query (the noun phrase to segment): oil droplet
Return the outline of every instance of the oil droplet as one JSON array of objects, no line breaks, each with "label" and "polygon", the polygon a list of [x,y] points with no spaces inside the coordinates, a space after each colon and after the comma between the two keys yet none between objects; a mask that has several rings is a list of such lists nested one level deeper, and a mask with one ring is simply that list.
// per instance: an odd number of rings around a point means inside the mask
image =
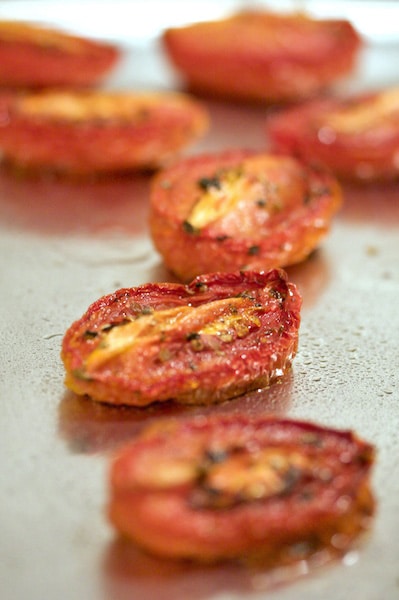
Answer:
[{"label": "oil droplet", "polygon": [[359,553],[356,551],[350,551],[343,556],[342,561],[345,566],[351,566],[355,564],[358,561],[359,557]]}]

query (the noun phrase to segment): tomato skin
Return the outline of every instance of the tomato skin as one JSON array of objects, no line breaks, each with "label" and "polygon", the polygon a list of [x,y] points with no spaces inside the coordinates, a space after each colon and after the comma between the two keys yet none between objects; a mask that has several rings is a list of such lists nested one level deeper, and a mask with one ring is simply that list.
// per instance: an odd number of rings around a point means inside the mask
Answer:
[{"label": "tomato skin", "polygon": [[29,88],[59,86],[84,86],[97,84],[115,66],[120,56],[120,50],[112,44],[88,39],[55,29],[17,21],[0,21],[0,86],[19,87]]},{"label": "tomato skin", "polygon": [[21,94],[5,93],[0,98],[0,145],[7,161],[23,169],[37,171],[49,170],[65,174],[80,175],[157,168],[167,162],[185,146],[204,134],[209,125],[208,113],[203,105],[183,94],[171,93],[125,93],[98,91],[71,91],[48,90]]},{"label": "tomato skin", "polygon": [[333,554],[337,552],[337,537],[342,544],[340,551],[346,550],[360,532],[368,526],[374,503],[369,487],[369,477],[374,458],[374,448],[350,431],[328,429],[311,423],[265,416],[250,417],[241,413],[231,416],[221,414],[173,420],[162,420],[151,426],[116,455],[110,470],[110,498],[108,508],[109,519],[116,529],[152,553],[173,558],[186,558],[210,562],[233,558],[259,559],[276,564],[294,562],[325,548]]},{"label": "tomato skin", "polygon": [[87,394],[96,400],[108,403],[142,406],[171,399],[188,404],[209,404],[221,401],[270,384],[280,379],[290,367],[297,350],[301,300],[294,285],[288,282],[286,274],[278,269],[267,272],[217,273],[196,278],[187,286],[180,284],[150,284],[120,290],[93,303],[82,317],[69,328],[64,337],[61,356],[66,370],[66,385],[77,394]]},{"label": "tomato skin", "polygon": [[350,23],[344,20],[318,20],[302,15],[281,14],[263,11],[247,10],[217,21],[197,23],[167,30],[163,34],[164,47],[173,64],[192,90],[238,101],[285,102],[313,96],[340,77],[348,75],[353,69],[362,44],[361,38]]},{"label": "tomato skin", "polygon": [[[314,100],[270,116],[266,124],[266,133],[271,142],[273,150],[299,157],[312,164],[327,168],[341,179],[362,182],[396,179],[399,173],[398,153],[399,149],[399,120],[397,116],[399,108],[399,90],[392,89],[345,99],[341,98],[326,98]],[[394,100],[389,102],[389,109],[385,106],[391,96]]]},{"label": "tomato skin", "polygon": [[[333,216],[341,206],[342,199],[341,190],[335,178],[324,172],[309,167],[290,157],[240,150],[233,150],[187,158],[158,173],[153,181],[150,197],[150,232],[155,246],[169,269],[182,280],[187,281],[201,273],[251,269],[258,270],[291,265],[306,259],[327,233]],[[196,214],[202,205],[205,217]],[[210,188],[203,191],[204,183]]]}]

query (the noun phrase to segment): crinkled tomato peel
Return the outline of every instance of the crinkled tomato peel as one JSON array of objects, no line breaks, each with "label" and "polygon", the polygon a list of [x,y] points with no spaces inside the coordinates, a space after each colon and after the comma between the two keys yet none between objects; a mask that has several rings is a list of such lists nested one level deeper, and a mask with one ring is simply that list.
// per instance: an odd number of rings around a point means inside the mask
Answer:
[{"label": "crinkled tomato peel", "polygon": [[184,281],[206,272],[251,269],[257,270],[288,266],[304,260],[327,234],[332,219],[342,203],[341,189],[334,177],[323,171],[308,166],[291,157],[243,150],[233,150],[201,155],[184,159],[161,172],[154,178],[150,198],[150,231],[154,244],[168,268]]},{"label": "crinkled tomato peel", "polygon": [[217,21],[196,23],[166,30],[163,36],[164,47],[171,61],[191,89],[201,93],[214,95],[229,99],[244,101],[284,102],[302,99],[315,95],[338,79],[351,73],[355,66],[362,44],[360,36],[349,22],[344,20],[317,20],[302,14],[281,14],[257,10],[247,10]]},{"label": "crinkled tomato peel", "polygon": [[399,88],[391,88],[380,92],[348,98],[325,98],[311,101],[297,107],[281,111],[270,116],[266,124],[266,132],[272,146],[273,150],[296,156],[312,164],[327,168],[341,178],[363,182],[396,179],[399,173]]},{"label": "crinkled tomato peel", "polygon": [[205,133],[209,125],[208,112],[202,104],[183,94],[168,92],[118,92],[86,90],[46,90],[21,94],[6,93],[0,96],[0,147],[6,160],[10,163],[27,170],[46,170],[68,174],[83,174],[125,171],[137,169],[153,169],[165,165],[184,147]]},{"label": "crinkled tomato peel", "polygon": [[224,273],[209,274],[196,278],[188,285],[165,283],[150,283],[134,288],[122,289],[102,298],[90,306],[82,318],[73,324],[65,334],[62,347],[62,357],[67,374],[66,385],[77,394],[87,394],[101,402],[141,406],[172,399],[182,403],[209,404],[237,396],[251,390],[264,387],[281,378],[290,367],[297,350],[301,300],[295,286],[287,281],[287,275],[278,269],[266,272]]},{"label": "crinkled tomato peel", "polygon": [[374,458],[373,447],[349,431],[332,430],[310,423],[270,417],[251,417],[241,414],[230,416],[220,414],[181,420],[162,420],[151,426],[117,455],[111,467],[109,513],[111,522],[119,532],[133,539],[146,550],[161,556],[207,561],[242,558],[259,560],[271,565],[292,563],[309,557],[316,552],[327,550],[331,555],[345,552],[360,532],[369,526],[374,504],[369,485],[370,471]]},{"label": "crinkled tomato peel", "polygon": [[96,84],[115,66],[120,55],[119,49],[114,45],[74,35],[52,28],[46,28],[32,23],[13,21],[0,21],[0,86],[21,87],[27,88],[59,86],[84,86]]}]

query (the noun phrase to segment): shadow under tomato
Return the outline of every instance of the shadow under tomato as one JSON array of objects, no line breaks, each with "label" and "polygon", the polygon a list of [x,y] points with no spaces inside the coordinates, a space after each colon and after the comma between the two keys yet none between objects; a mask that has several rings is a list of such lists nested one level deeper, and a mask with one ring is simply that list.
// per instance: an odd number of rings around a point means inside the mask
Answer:
[{"label": "shadow under tomato", "polygon": [[128,175],[119,175],[87,179],[69,179],[46,176],[37,176],[19,175],[3,165],[0,169],[0,219],[8,228],[28,231],[44,235],[69,235],[75,233],[82,233],[92,235],[105,230],[122,230],[131,234],[143,232],[147,228],[149,190],[151,174],[140,173]]},{"label": "shadow under tomato", "polygon": [[239,397],[214,405],[202,408],[203,412],[207,412],[229,414],[238,414],[243,413],[249,416],[257,416],[271,414],[281,414],[288,411],[291,403],[291,392],[293,384],[293,374],[290,370],[280,381],[273,383],[270,387],[253,391]]},{"label": "shadow under tomato", "polygon": [[148,276],[148,280],[154,282],[182,283],[182,281],[171,272],[164,264],[161,257],[159,255],[159,260],[152,266],[147,270]]},{"label": "shadow under tomato", "polygon": [[85,396],[78,396],[70,392],[66,393],[60,403],[58,413],[58,427],[60,435],[67,443],[72,452],[86,454],[111,451],[130,441],[138,435],[144,427],[156,419],[180,418],[211,413],[222,413],[231,414],[244,412],[249,415],[255,415],[284,412],[288,409],[292,384],[292,373],[287,373],[282,383],[276,383],[266,389],[256,391],[215,405],[203,406],[195,406],[179,404],[172,401],[157,403],[141,408],[108,405],[103,403],[96,402]]},{"label": "shadow under tomato", "polygon": [[303,308],[308,308],[314,305],[330,281],[331,272],[328,259],[322,247],[313,252],[306,260],[296,265],[290,266],[285,269],[288,275],[289,280],[296,284],[303,300]]},{"label": "shadow under tomato", "polygon": [[72,452],[87,454],[112,450],[136,437],[147,424],[155,419],[178,416],[189,412],[190,408],[170,402],[155,404],[149,407],[141,408],[108,405],[103,403],[96,402],[86,396],[78,396],[68,391],[62,399],[59,408],[59,433],[67,442]]},{"label": "shadow under tomato", "polygon": [[[322,247],[313,251],[307,259],[293,266],[283,267],[286,272],[289,280],[297,285],[303,299],[303,303],[306,307],[311,306],[317,302],[318,298],[330,281],[331,270],[328,258]],[[152,281],[167,281],[171,282],[182,283],[163,263],[160,256],[158,263],[149,271]]]},{"label": "shadow under tomato", "polygon": [[183,561],[162,560],[144,553],[131,541],[120,538],[115,538],[106,550],[103,565],[103,599],[124,600],[135,598],[142,600],[153,600],[157,598],[164,600],[198,600],[212,597],[223,592],[233,592],[237,594],[249,593],[251,586],[250,576],[244,569],[238,568],[236,564],[232,565],[213,566],[199,565]]},{"label": "shadow under tomato", "polygon": [[212,125],[212,136],[206,136],[197,142],[196,146],[192,150],[188,149],[190,153],[206,153],[210,152],[243,148],[262,151],[267,151],[265,133],[265,106],[257,103],[252,104],[229,101],[228,102],[220,98],[214,98],[199,95],[202,101],[205,105],[208,111]]},{"label": "shadow under tomato", "polygon": [[259,593],[273,592],[296,582],[301,578],[310,576],[318,571],[333,567],[339,563],[340,555],[334,556],[323,550],[306,560],[301,560],[287,565],[263,564],[252,564],[247,561],[228,561],[215,564],[200,564],[184,560],[163,559],[146,553],[130,540],[116,535],[106,548],[102,563],[104,600],[130,600],[135,597],[144,600],[160,599],[165,600],[202,600],[215,597],[259,597]]},{"label": "shadow under tomato", "polygon": [[359,185],[347,183],[343,185],[344,199],[344,204],[339,214],[338,219],[345,221],[356,222],[360,224],[368,223],[374,227],[396,227],[399,222],[399,182],[393,182],[391,183],[378,183]]}]

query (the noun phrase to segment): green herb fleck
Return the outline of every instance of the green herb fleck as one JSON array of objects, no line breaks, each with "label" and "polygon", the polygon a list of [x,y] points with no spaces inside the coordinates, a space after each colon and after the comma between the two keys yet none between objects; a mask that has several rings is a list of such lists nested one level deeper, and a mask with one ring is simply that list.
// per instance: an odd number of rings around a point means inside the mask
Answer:
[{"label": "green herb fleck", "polygon": [[280,300],[284,299],[282,294],[279,290],[272,288],[269,291],[269,295],[274,298]]},{"label": "green herb fleck", "polygon": [[188,332],[190,333],[186,334],[186,340],[189,341],[200,338],[200,334],[197,332]]},{"label": "green herb fleck", "polygon": [[95,338],[99,335],[98,332],[90,330],[86,330],[83,334],[83,338],[86,339],[91,339]]},{"label": "green herb fleck", "polygon": [[221,182],[219,178],[217,177],[205,177],[198,180],[198,184],[201,189],[205,191],[209,190],[211,188],[220,189],[221,187]]},{"label": "green herb fleck", "polygon": [[82,368],[78,368],[80,369],[75,369],[72,371],[72,375],[77,379],[88,381],[92,381],[92,377],[86,373],[86,371]]},{"label": "green herb fleck", "polygon": [[200,292],[203,293],[207,292],[208,290],[208,286],[204,282],[198,281],[195,284],[196,289]]},{"label": "green herb fleck", "polygon": [[192,225],[189,221],[185,220],[184,220],[182,224],[183,230],[187,233],[191,235],[199,234],[200,230]]},{"label": "green herb fleck", "polygon": [[260,246],[256,245],[254,245],[248,248],[248,255],[252,255],[251,256],[259,254],[260,250]]},{"label": "green herb fleck", "polygon": [[253,295],[248,291],[243,291],[239,293],[234,297],[248,299],[253,301],[254,299],[255,301],[255,296]]}]

